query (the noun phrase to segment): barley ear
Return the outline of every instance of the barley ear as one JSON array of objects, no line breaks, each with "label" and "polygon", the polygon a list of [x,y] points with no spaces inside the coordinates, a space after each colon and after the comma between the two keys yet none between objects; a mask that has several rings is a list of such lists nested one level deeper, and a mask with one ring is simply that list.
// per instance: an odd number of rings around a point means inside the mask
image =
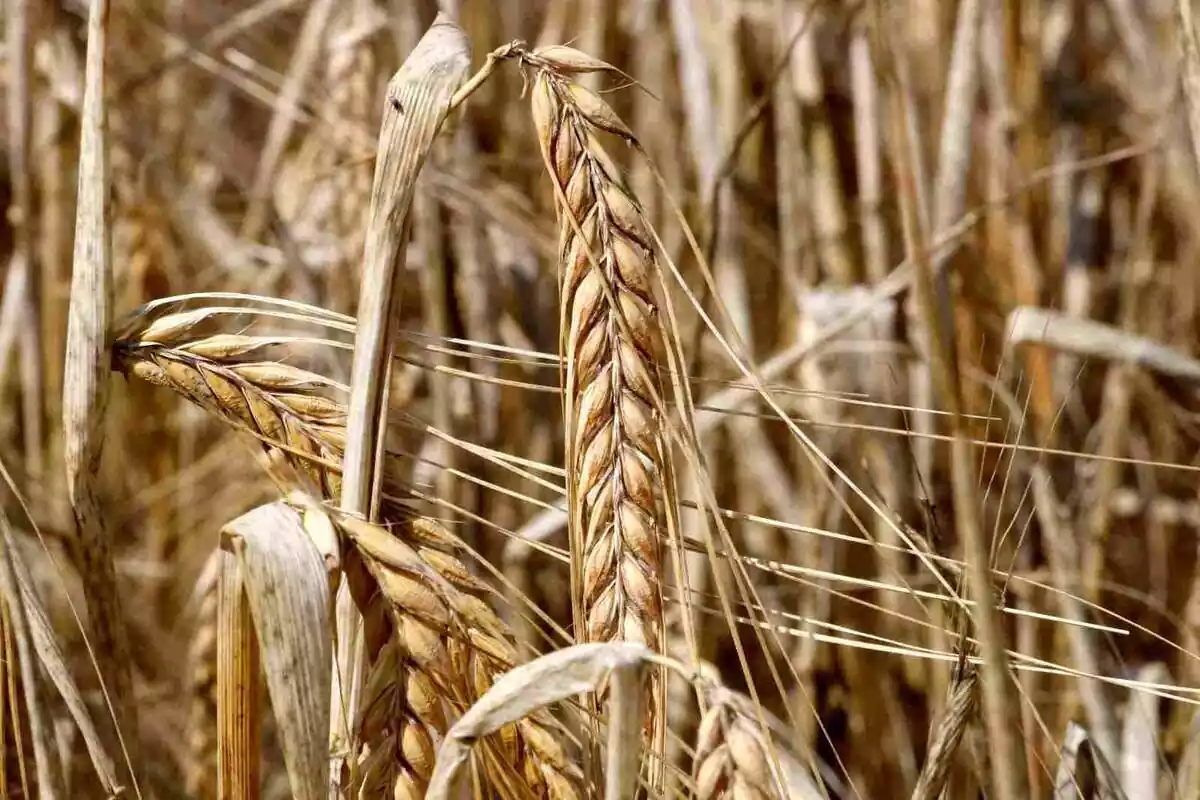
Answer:
[{"label": "barley ear", "polygon": [[951,685],[946,709],[931,729],[927,756],[916,786],[911,796],[913,800],[934,800],[941,797],[948,781],[950,773],[968,725],[978,715],[978,671],[973,665],[966,663],[957,668]]},{"label": "barley ear", "polygon": [[693,775],[697,800],[721,800],[728,798],[742,800],[767,800],[775,798],[816,796],[815,787],[799,783],[803,774],[780,748],[780,743],[771,741],[756,718],[747,699],[722,688],[717,688],[708,694],[710,706],[702,718],[696,738]]},{"label": "barley ear", "polygon": [[[365,621],[363,637],[368,666],[361,704],[352,727],[363,749],[350,760],[353,790],[371,797],[383,792],[398,798],[423,798],[432,773],[435,742],[444,736],[450,719],[472,703],[519,662],[511,629],[486,602],[495,593],[458,558],[460,546],[446,528],[432,520],[417,518],[387,529],[319,503],[300,492],[291,493],[288,501],[301,510],[311,539],[318,528],[333,528],[340,539],[337,549],[348,588]],[[572,800],[581,797],[581,775],[562,743],[566,734],[550,715],[539,713],[486,738],[480,749],[481,772],[492,790],[502,797],[536,796]]]},{"label": "barley ear", "polygon": [[[663,627],[660,563],[673,487],[668,486],[668,450],[659,370],[664,335],[652,286],[658,267],[644,214],[598,139],[602,131],[634,143],[633,134],[602,99],[547,62],[532,59],[538,71],[532,93],[533,116],[546,166],[554,185],[559,224],[562,346],[565,354],[564,403],[574,599],[580,642],[634,641],[661,652]],[[650,703],[647,722],[655,717],[657,704]]]}]

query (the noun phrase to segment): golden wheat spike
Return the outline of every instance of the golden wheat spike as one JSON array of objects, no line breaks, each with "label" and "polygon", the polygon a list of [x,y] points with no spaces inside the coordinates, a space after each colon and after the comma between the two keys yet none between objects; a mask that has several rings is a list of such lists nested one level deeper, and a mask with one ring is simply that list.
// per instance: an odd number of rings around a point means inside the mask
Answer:
[{"label": "golden wheat spike", "polygon": [[653,290],[655,259],[641,211],[596,136],[601,130],[632,138],[627,128],[598,96],[549,67],[539,70],[533,93],[533,115],[545,160],[559,191],[561,304],[567,366],[565,392],[572,537],[578,565],[576,581],[582,641],[634,640],[661,651],[662,607],[659,583],[667,498],[664,474],[666,451],[664,421],[656,409],[662,393],[657,377],[663,340]]}]

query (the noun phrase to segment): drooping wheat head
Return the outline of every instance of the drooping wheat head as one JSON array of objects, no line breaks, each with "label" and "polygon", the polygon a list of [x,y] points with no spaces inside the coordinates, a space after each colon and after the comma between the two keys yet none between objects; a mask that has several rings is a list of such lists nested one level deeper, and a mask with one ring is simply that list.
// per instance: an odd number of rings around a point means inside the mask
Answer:
[{"label": "drooping wheat head", "polygon": [[[492,593],[459,559],[460,549],[449,531],[429,520],[409,519],[390,530],[325,510],[349,544],[341,565],[365,620],[368,663],[363,701],[352,724],[361,749],[355,783],[361,796],[375,796],[385,790],[397,798],[420,798],[433,768],[434,744],[447,728],[447,719],[462,712],[518,660],[511,631],[485,600]],[[206,314],[202,311],[169,316],[130,327],[114,345],[114,365],[126,373],[172,389],[226,422],[258,439],[264,448],[277,455],[328,502],[338,498],[346,416],[338,384],[318,374],[266,358],[282,339],[228,334],[195,335],[195,321]],[[579,772],[565,753],[553,719],[546,716],[523,721],[483,747],[485,774],[503,796],[521,797],[531,788],[536,796],[570,799],[579,796]],[[384,491],[402,492],[394,478],[384,477]],[[401,519],[394,504],[389,519]]]},{"label": "drooping wheat head", "polygon": [[[396,798],[421,797],[434,766],[434,733],[445,733],[447,717],[459,715],[501,675],[519,662],[510,630],[485,600],[490,591],[452,551],[450,532],[431,520],[415,519],[391,531],[351,516],[328,512],[350,547],[346,574],[367,623],[367,648],[374,653],[357,730],[364,752],[359,793],[370,797],[386,787]],[[486,741],[481,748],[483,769],[492,787],[502,797],[538,796],[568,800],[580,797],[580,775],[561,743],[562,732],[547,714],[527,718]]]},{"label": "drooping wheat head", "polygon": [[120,371],[174,391],[229,424],[253,435],[265,446],[286,452],[292,464],[327,497],[336,497],[341,485],[338,467],[344,446],[346,408],[329,395],[338,385],[320,375],[266,358],[280,343],[279,338],[236,335],[197,336],[192,329],[204,313],[184,312],[156,319],[130,330],[113,344],[114,367]]}]

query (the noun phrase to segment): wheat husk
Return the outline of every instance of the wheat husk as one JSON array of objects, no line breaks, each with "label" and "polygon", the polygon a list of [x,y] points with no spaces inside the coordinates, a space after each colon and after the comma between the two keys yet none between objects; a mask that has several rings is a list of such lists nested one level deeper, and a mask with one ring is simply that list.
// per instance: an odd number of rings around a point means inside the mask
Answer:
[{"label": "wheat husk", "polygon": [[722,800],[726,798],[741,800],[772,800],[792,797],[805,798],[810,796],[809,787],[799,785],[801,773],[789,762],[777,743],[771,741],[745,698],[719,687],[709,692],[710,705],[703,716],[696,736],[693,771],[697,800]]}]

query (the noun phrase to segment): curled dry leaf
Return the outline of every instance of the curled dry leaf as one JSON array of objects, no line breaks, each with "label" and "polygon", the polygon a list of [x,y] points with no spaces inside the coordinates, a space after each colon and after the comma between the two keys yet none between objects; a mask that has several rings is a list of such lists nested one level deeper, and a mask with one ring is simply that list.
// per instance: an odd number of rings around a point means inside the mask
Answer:
[{"label": "curled dry leaf", "polygon": [[226,525],[222,532],[225,543],[237,556],[245,592],[252,614],[273,709],[289,777],[292,796],[304,800],[323,798],[327,795],[329,764],[327,748],[330,712],[329,698],[332,684],[328,584],[323,560],[303,528],[299,513],[282,501],[254,509]]},{"label": "curled dry leaf", "polygon": [[475,741],[508,725],[527,718],[549,705],[569,699],[576,695],[594,691],[616,670],[638,668],[650,662],[654,654],[640,643],[623,642],[617,643],[576,645],[551,653],[503,674],[493,684],[447,733],[438,751],[435,770],[427,796],[428,800],[446,800],[450,795],[456,773],[468,759]]}]

